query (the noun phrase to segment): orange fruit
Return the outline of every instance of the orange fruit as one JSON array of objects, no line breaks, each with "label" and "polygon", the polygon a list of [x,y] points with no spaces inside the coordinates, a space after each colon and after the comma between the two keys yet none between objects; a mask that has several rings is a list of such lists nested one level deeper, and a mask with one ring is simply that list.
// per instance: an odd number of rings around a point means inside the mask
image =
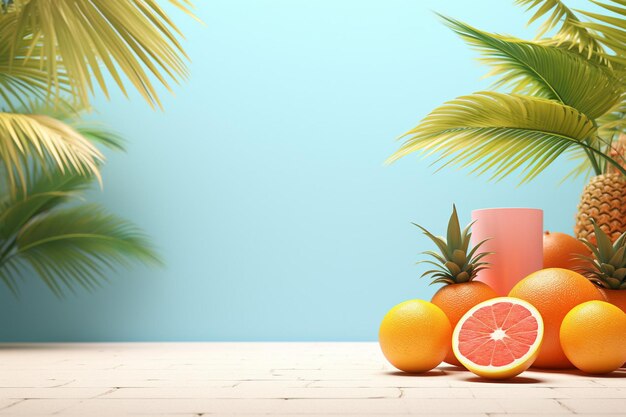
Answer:
[{"label": "orange fruit", "polygon": [[384,317],[379,330],[379,344],[384,355],[393,366],[405,372],[417,373],[424,372],[434,368],[442,362],[447,352],[450,341],[452,330],[448,319],[440,308],[429,302],[415,299],[403,302],[392,308]]},{"label": "orange fruit", "polygon": [[504,379],[514,377],[530,367],[538,355],[542,342],[544,328],[542,318],[538,310],[529,303],[520,299],[509,297],[498,297],[481,303],[473,307],[463,316],[454,330],[453,337],[453,351],[461,363],[472,372],[483,377],[493,379]]},{"label": "orange fruit", "polygon": [[589,265],[587,261],[576,259],[579,255],[590,256],[591,252],[582,242],[570,235],[563,233],[545,231],[543,238],[543,268],[563,268],[577,271]]},{"label": "orange fruit", "polygon": [[[432,297],[431,302],[440,308],[447,316],[453,329],[466,312],[479,303],[499,296],[491,287],[484,283],[479,281],[471,281],[469,282],[444,285]],[[461,366],[461,362],[455,357],[450,340],[448,353],[446,355],[444,361],[450,364]]]},{"label": "orange fruit", "polygon": [[602,301],[589,301],[576,306],[565,316],[560,329],[560,338],[563,349],[568,359],[579,369],[585,372],[595,374],[609,373],[621,367],[626,360],[626,314],[619,308],[609,303]]},{"label": "orange fruit", "polygon": [[561,323],[566,314],[574,307],[584,302],[594,300],[602,300],[602,295],[592,283],[582,275],[570,270],[558,268],[550,268],[535,272],[520,281],[511,289],[509,296],[519,298],[529,302],[539,311],[543,319],[545,328],[543,344],[533,367],[554,369],[574,367],[563,352],[559,339],[559,334]]},{"label": "orange fruit", "polygon": [[601,293],[606,301],[616,306],[621,309],[626,314],[626,290],[612,289],[604,288],[599,286],[598,289]]}]

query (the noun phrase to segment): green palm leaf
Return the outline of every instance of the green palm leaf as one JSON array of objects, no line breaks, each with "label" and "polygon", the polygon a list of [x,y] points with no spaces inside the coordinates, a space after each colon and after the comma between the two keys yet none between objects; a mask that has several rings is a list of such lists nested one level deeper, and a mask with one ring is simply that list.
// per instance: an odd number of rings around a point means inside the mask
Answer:
[{"label": "green palm leaf", "polygon": [[[626,165],[626,160],[620,150],[615,147],[615,142],[621,134],[626,134],[626,105],[622,103],[614,112],[605,114],[596,120],[598,127],[598,135],[591,140],[592,146],[611,156],[622,165]],[[572,151],[569,159],[577,162],[577,166],[564,178],[575,178],[581,176],[588,178],[592,172],[588,153],[583,148]],[[599,161],[601,172],[607,172],[606,168],[607,160]]]},{"label": "green palm leaf", "polygon": [[604,116],[598,119],[597,121],[599,125],[599,131],[604,135],[602,136],[611,137],[620,133],[624,133],[626,130],[626,106],[622,105],[617,112],[611,113]]},{"label": "green palm leaf", "polygon": [[85,176],[62,174],[56,172],[52,174],[34,176],[26,191],[21,190],[13,197],[6,195],[0,204],[0,239],[7,241],[33,218],[75,198],[79,197],[81,193],[90,189],[94,179]]},{"label": "green palm leaf", "polygon": [[[61,1],[39,0],[17,0],[14,13],[15,19],[15,32],[11,57],[17,57],[21,48],[27,47],[27,61],[44,62],[49,82],[53,89],[59,89],[64,81],[59,74],[66,76],[72,90],[82,102],[87,103],[94,86],[92,78],[108,97],[108,89],[103,70],[107,71],[121,90],[126,94],[126,88],[122,79],[122,73],[152,106],[161,106],[151,75],[169,90],[171,81],[177,82],[188,74],[182,57],[186,56],[177,38],[182,34],[155,0],[132,0],[122,1],[100,0],[71,0]],[[189,1],[172,1],[173,4],[189,13]]]},{"label": "green palm leaf", "polygon": [[583,149],[576,149],[571,152],[568,159],[576,163],[575,167],[565,176],[561,182],[562,183],[569,179],[574,179],[582,176],[585,180],[589,178],[593,173],[593,169],[589,161],[588,153]]},{"label": "green palm leaf", "polygon": [[589,57],[595,54],[604,54],[604,49],[597,37],[590,28],[583,26],[581,21],[573,10],[569,8],[560,0],[516,0],[515,3],[522,6],[527,6],[527,10],[536,9],[536,11],[529,21],[530,24],[543,17],[547,18],[540,27],[537,38],[540,38],[553,29],[558,28],[555,37],[557,44],[566,44],[577,49],[579,52],[584,53]]},{"label": "green palm leaf", "polygon": [[56,295],[62,295],[65,289],[73,290],[78,285],[88,289],[96,288],[102,280],[106,280],[106,272],[118,266],[129,266],[132,261],[138,261],[148,264],[161,264],[160,259],[155,253],[147,238],[137,227],[126,221],[108,213],[96,205],[81,205],[65,209],[55,210],[45,215],[34,218],[23,227],[17,237],[12,251],[0,259],[0,278],[4,277],[9,286],[15,287],[15,277],[24,275],[30,269],[34,271]]},{"label": "green palm leaf", "polygon": [[583,148],[601,158],[609,158],[586,143],[596,130],[593,121],[574,108],[546,99],[490,92],[480,92],[475,94],[458,98],[447,103],[434,110],[416,127],[403,136],[408,138],[397,152],[389,158],[389,163],[418,150],[425,156],[439,154],[438,162],[443,162],[443,166],[452,164],[473,168],[471,172],[481,174],[492,170],[492,179],[500,179],[518,169],[522,169],[522,183],[535,177],[560,155],[569,150]]},{"label": "green palm leaf", "polygon": [[[579,23],[579,26],[586,29],[595,34],[596,39],[617,54],[611,55],[603,54],[607,59],[622,66],[626,65],[626,7],[615,6],[611,4],[590,0],[594,3],[617,15],[606,15],[584,11],[578,11],[582,14],[593,19],[592,21]],[[626,6],[626,2],[622,0],[612,0],[612,2],[622,6]]]},{"label": "green palm leaf", "polygon": [[[91,188],[96,180],[95,175],[78,175],[58,170],[46,170],[37,164],[29,164],[27,172],[27,182],[13,193],[0,193],[0,278],[13,292],[17,294],[17,279],[33,271],[58,295],[62,295],[64,289],[73,290],[76,285],[92,288],[105,278],[106,271],[117,266],[127,266],[132,259],[148,263],[159,263],[158,259],[143,233],[130,223],[104,212],[102,208],[94,205],[74,205],[64,210],[63,205],[77,202],[85,191]],[[115,148],[121,149],[119,138],[101,127],[88,123],[82,124],[76,113],[69,107],[57,107],[52,109],[41,106],[40,111],[64,120],[83,136],[97,140]],[[9,188],[8,179],[2,178],[6,183],[5,188]]]},{"label": "green palm leaf", "polygon": [[[8,241],[22,227],[32,218],[55,208],[71,199],[77,198],[85,191],[91,188],[96,179],[93,174],[75,175],[57,170],[47,171],[45,167],[38,164],[28,164],[25,177],[27,182],[21,187],[12,192],[2,193],[0,199],[0,240]],[[52,107],[40,102],[32,104],[32,109],[38,113],[62,121],[84,138],[89,141],[103,144],[113,149],[123,150],[122,139],[115,133],[93,122],[85,122],[80,117],[80,113],[67,103],[62,101],[60,106]],[[1,177],[0,182],[4,182],[2,189],[8,190],[12,187],[8,177]]]},{"label": "green palm leaf", "polygon": [[553,46],[525,41],[511,37],[491,34],[479,30],[456,20],[442,16],[446,23],[467,42],[481,52],[484,56],[481,61],[493,67],[490,75],[500,76],[500,80],[496,83],[497,87],[512,85],[514,93],[520,92],[552,99],[575,108],[589,117],[594,119],[613,109],[621,100],[624,91],[622,86],[609,67],[591,61],[575,53]]},{"label": "green palm leaf", "polygon": [[88,140],[72,127],[46,115],[6,113],[0,113],[0,159],[3,163],[0,168],[10,184],[9,188],[13,191],[20,185],[24,186],[27,181],[29,166],[34,162],[43,167],[54,167],[62,172],[74,172],[83,175],[94,175],[99,178],[99,163],[105,158]]}]

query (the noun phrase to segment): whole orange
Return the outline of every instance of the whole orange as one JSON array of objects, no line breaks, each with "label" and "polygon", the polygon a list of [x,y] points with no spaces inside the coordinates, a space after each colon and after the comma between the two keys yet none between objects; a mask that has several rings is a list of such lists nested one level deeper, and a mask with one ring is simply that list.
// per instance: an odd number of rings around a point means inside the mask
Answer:
[{"label": "whole orange", "polygon": [[550,268],[534,272],[516,284],[510,292],[508,296],[520,298],[529,302],[538,309],[544,321],[544,334],[543,345],[533,366],[539,368],[548,368],[556,369],[573,367],[562,350],[559,338],[560,327],[564,317],[574,307],[584,302],[594,300],[602,300],[602,295],[594,285],[583,276],[571,270],[559,268]]},{"label": "whole orange", "polygon": [[560,338],[563,349],[568,359],[579,369],[587,373],[598,374],[608,373],[620,368],[626,360],[626,314],[619,308],[609,303],[602,301],[589,301],[576,306],[565,316],[560,329]]},{"label": "whole orange", "polygon": [[561,268],[579,271],[581,269],[587,266],[589,262],[575,258],[581,255],[590,256],[591,252],[582,242],[570,235],[563,233],[546,231],[543,236],[543,268]]},{"label": "whole orange", "polygon": [[440,364],[443,360],[448,350],[452,331],[449,320],[440,308],[429,302],[422,300],[410,300],[399,304],[392,308],[384,317],[379,330],[379,341],[383,354],[391,364],[402,371],[414,373],[426,372]]},{"label": "whole orange", "polygon": [[[447,316],[453,330],[466,312],[476,305],[486,300],[498,297],[498,294],[489,286],[482,282],[474,281],[463,283],[458,283],[445,285],[436,292],[430,301],[440,308]],[[449,344],[449,350],[445,357],[444,362],[458,366],[463,366],[454,355],[451,346],[451,338]]]}]

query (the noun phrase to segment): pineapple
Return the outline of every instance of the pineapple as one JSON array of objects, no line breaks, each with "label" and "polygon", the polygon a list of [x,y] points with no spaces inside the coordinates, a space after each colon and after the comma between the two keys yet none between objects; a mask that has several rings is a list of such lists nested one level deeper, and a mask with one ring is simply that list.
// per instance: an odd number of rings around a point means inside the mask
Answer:
[{"label": "pineapple", "polygon": [[420,225],[413,223],[416,226],[421,229],[426,236],[434,242],[440,251],[440,254],[432,251],[426,251],[422,253],[434,258],[438,262],[428,261],[421,261],[417,263],[428,263],[439,268],[438,270],[430,270],[423,273],[421,277],[431,276],[433,279],[432,283],[454,284],[471,282],[474,279],[479,271],[486,268],[488,263],[479,261],[490,253],[476,253],[484,241],[479,243],[468,253],[471,235],[471,229],[472,223],[468,225],[461,231],[456,208],[453,204],[453,211],[448,223],[446,239],[436,236]]},{"label": "pineapple", "polygon": [[616,240],[622,233],[626,232],[626,180],[620,173],[607,173],[592,178],[584,188],[578,208],[574,233],[580,239],[585,239],[594,242],[594,226],[588,221],[593,218],[602,230],[606,233],[611,241]]},{"label": "pineapple", "polygon": [[626,233],[623,233],[612,243],[609,235],[603,231],[595,221],[591,218],[590,227],[592,228],[596,243],[592,243],[587,239],[580,239],[592,252],[591,257],[581,256],[580,258],[588,261],[587,267],[583,268],[579,271],[595,284],[608,302],[610,302],[619,307],[626,312]]},{"label": "pineapple", "polygon": [[[491,252],[479,252],[482,241],[469,250],[472,223],[467,226],[461,231],[455,205],[448,223],[446,238],[435,236],[423,227],[416,224],[428,238],[432,240],[441,252],[428,251],[422,252],[435,260],[420,261],[432,265],[438,268],[424,272],[421,277],[430,277],[433,284],[444,284],[432,297],[431,302],[441,308],[448,318],[453,329],[467,311],[480,302],[497,297],[497,293],[487,284],[474,280],[478,272],[488,267],[488,263],[481,260]],[[450,364],[461,366],[451,350],[451,340],[449,350],[444,361]]]},{"label": "pineapple", "polygon": [[[600,227],[608,236],[611,241],[615,241],[622,233],[626,232],[626,178],[618,172],[613,165],[607,165],[607,170],[604,174],[593,177],[585,187],[580,200],[576,217],[575,234],[579,239],[585,239],[594,242],[594,226],[588,221],[593,218]],[[614,160],[619,161],[622,166],[626,168],[626,135],[620,134],[619,139],[611,146],[609,154]]]}]

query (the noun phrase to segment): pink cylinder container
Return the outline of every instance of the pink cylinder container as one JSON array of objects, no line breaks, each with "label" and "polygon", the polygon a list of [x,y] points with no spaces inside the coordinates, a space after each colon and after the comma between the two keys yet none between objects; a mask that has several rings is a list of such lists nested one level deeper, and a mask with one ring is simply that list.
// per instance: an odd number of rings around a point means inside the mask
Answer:
[{"label": "pink cylinder container", "polygon": [[483,259],[491,264],[489,268],[479,272],[476,279],[490,285],[500,296],[506,296],[514,285],[532,272],[542,269],[543,265],[543,211],[539,209],[525,208],[490,208],[471,211],[473,221],[471,241],[472,246],[486,239],[490,239],[481,246],[480,252],[495,252]]}]

